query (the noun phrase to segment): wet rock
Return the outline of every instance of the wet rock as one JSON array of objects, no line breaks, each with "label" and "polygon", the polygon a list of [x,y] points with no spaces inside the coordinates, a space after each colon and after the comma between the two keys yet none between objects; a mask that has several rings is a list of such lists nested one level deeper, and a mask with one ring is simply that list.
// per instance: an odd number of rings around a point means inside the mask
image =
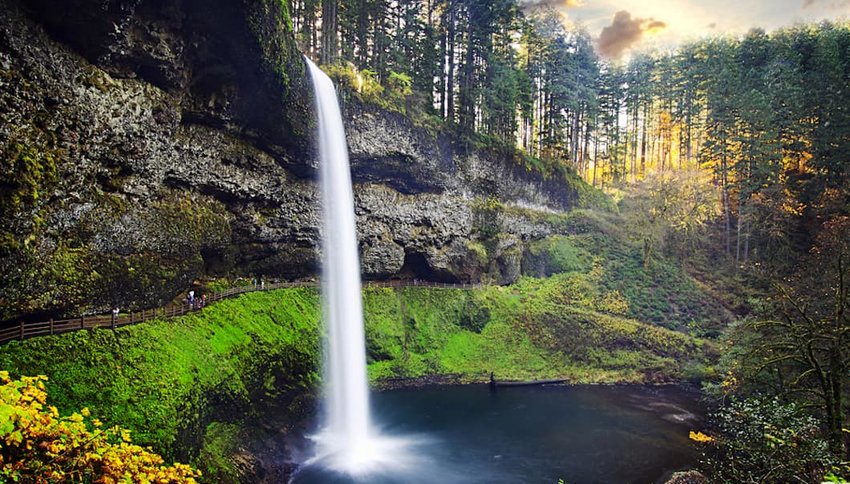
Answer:
[{"label": "wet rock", "polygon": [[361,104],[356,99],[348,99],[344,105],[345,124],[354,180],[363,183],[383,183],[405,194],[422,193],[448,193],[461,197],[494,197],[502,201],[532,206],[545,210],[566,210],[575,207],[578,201],[576,188],[554,177],[548,179],[535,172],[529,172],[512,154],[471,150],[463,143],[444,133],[436,133],[424,128],[415,126],[412,121],[401,115]]},{"label": "wet rock", "polygon": [[695,470],[689,470],[687,471],[682,471],[674,473],[666,482],[665,484],[707,484],[711,481],[700,472]]},{"label": "wet rock", "polygon": [[[0,250],[0,285],[6,290],[0,320],[29,312],[98,312],[118,302],[123,307],[149,307],[167,302],[190,281],[207,273],[275,272],[281,275],[301,275],[314,269],[316,239],[315,186],[289,167],[298,165],[309,176],[311,165],[294,158],[309,159],[306,85],[301,58],[273,2],[210,1],[200,2],[45,0],[22,2],[3,0],[0,22],[0,148],[18,150],[38,161],[37,168],[46,172],[24,204],[3,203],[2,234],[11,242]],[[272,257],[281,249],[286,257]]]},{"label": "wet rock", "polygon": [[391,277],[399,272],[403,266],[405,253],[404,248],[387,237],[382,237],[366,243],[361,242],[361,271],[366,278],[373,279],[385,279]]}]

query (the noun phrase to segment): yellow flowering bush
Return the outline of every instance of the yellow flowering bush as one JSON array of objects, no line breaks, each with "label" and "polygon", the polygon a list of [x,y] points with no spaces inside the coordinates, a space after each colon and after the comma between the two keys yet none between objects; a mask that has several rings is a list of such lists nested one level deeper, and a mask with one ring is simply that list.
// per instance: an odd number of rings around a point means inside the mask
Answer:
[{"label": "yellow flowering bush", "polygon": [[0,371],[0,481],[42,483],[64,481],[77,481],[103,483],[194,483],[201,473],[184,464],[165,465],[161,456],[132,443],[129,431],[116,426],[105,428],[98,419],[90,419],[91,429],[86,425],[91,413],[86,408],[69,416],[60,417],[57,408],[46,405],[47,395],[44,384],[46,376],[22,377],[18,380],[12,380],[7,371]]}]

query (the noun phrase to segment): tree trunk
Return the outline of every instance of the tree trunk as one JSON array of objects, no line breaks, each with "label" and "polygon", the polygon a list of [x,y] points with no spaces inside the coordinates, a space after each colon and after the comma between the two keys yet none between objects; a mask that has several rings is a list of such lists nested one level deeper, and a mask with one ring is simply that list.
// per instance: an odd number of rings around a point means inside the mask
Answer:
[{"label": "tree trunk", "polygon": [[642,175],[646,177],[646,168],[647,146],[647,138],[648,134],[647,131],[648,125],[649,107],[649,103],[644,103],[644,110],[643,119],[642,126],[643,124],[641,139],[641,153],[640,170]]},{"label": "tree trunk", "polygon": [[365,70],[368,66],[369,55],[368,54],[368,34],[369,30],[368,13],[367,5],[365,0],[359,0],[357,22],[358,52],[356,57],[358,62],[358,67]]},{"label": "tree trunk", "polygon": [[848,449],[844,448],[843,415],[843,390],[842,379],[845,377],[842,371],[841,358],[841,354],[842,348],[832,348],[829,364],[830,372],[829,387],[830,401],[826,404],[830,407],[827,411],[828,419],[828,431],[831,451],[837,456],[841,457],[845,456]]},{"label": "tree trunk", "polygon": [[636,101],[632,115],[632,128],[633,132],[631,138],[632,142],[631,143],[632,148],[631,163],[632,181],[637,182],[637,161],[638,129],[640,105]]},{"label": "tree trunk", "polygon": [[331,64],[336,61],[338,40],[337,35],[338,22],[337,21],[337,0],[322,0],[322,37],[321,60],[322,64]]},{"label": "tree trunk", "polygon": [[581,120],[580,110],[576,110],[573,116],[573,126],[571,126],[571,135],[570,158],[573,164],[573,165],[577,167],[578,163],[579,128]]},{"label": "tree trunk", "polygon": [[736,228],[736,266],[740,264],[741,260],[741,243],[742,223],[743,213],[742,206],[739,204],[738,214]]},{"label": "tree trunk", "polygon": [[469,134],[475,132],[475,100],[473,96],[473,80],[475,68],[474,30],[476,25],[469,18],[467,23],[465,59],[462,69],[462,83],[460,87],[460,103],[459,122],[462,132]]},{"label": "tree trunk", "polygon": [[446,96],[447,101],[446,108],[446,119],[450,124],[454,124],[454,81],[455,59],[455,45],[456,23],[455,0],[450,0],[449,5],[448,44],[448,66]]},{"label": "tree trunk", "polygon": [[588,158],[589,160],[588,154],[591,132],[590,126],[586,121],[584,129],[584,140],[582,152],[581,157],[581,169],[580,173],[585,179],[587,178]]},{"label": "tree trunk", "polygon": [[727,155],[725,141],[725,139],[721,141],[724,143],[721,159],[721,179],[722,201],[725,223],[725,250],[727,255],[731,255],[731,212],[729,200],[728,185],[727,162]]},{"label": "tree trunk", "polygon": [[[594,164],[592,180],[592,185],[596,188],[597,181],[598,155],[599,133],[597,132],[594,138],[594,151],[593,160]],[[595,117],[596,121],[595,123],[598,128],[598,111]]]}]

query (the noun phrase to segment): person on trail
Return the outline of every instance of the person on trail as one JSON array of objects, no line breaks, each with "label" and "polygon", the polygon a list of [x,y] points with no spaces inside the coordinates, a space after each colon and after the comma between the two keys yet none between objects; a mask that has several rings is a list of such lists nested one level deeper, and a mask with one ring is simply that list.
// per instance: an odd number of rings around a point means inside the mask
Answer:
[{"label": "person on trail", "polygon": [[195,299],[194,290],[190,290],[188,293],[188,295],[187,299],[190,306],[190,307],[194,308]]}]

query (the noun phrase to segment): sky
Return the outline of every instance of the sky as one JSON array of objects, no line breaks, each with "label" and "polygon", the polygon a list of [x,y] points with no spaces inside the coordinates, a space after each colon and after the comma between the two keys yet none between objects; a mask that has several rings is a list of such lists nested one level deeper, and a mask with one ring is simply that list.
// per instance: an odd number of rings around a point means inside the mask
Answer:
[{"label": "sky", "polygon": [[850,18],[850,0],[520,0],[528,4],[549,4],[557,7],[570,22],[583,26],[597,42],[597,47],[601,55],[611,58],[627,56],[631,50],[643,47],[673,47],[687,40],[714,34],[735,34],[744,33],[754,27],[759,27],[768,31],[798,23],[816,22],[820,20]]}]

